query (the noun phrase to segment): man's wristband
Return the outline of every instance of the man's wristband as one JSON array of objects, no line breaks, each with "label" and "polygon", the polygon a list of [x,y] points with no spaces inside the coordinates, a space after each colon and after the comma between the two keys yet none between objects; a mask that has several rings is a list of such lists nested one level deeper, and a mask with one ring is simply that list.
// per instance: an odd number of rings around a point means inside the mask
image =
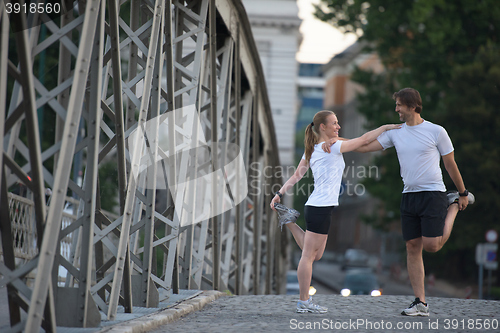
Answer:
[{"label": "man's wristband", "polygon": [[467,189],[462,193],[459,193],[459,196],[464,197],[468,196],[469,193]]},{"label": "man's wristband", "polygon": [[279,199],[282,199],[283,195],[284,194],[282,194],[278,191],[274,194],[277,195],[281,198]]}]

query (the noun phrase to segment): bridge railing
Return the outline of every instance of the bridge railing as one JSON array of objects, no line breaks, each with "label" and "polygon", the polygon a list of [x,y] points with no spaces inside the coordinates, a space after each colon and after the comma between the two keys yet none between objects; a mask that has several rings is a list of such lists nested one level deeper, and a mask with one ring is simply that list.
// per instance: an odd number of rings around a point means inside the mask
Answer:
[{"label": "bridge railing", "polygon": [[[280,183],[276,137],[263,72],[244,8],[240,0],[136,0],[114,1],[97,0],[65,2],[62,15],[7,13],[8,1],[0,0],[0,105],[0,145],[4,147],[0,159],[0,213],[3,259],[0,265],[0,285],[8,288],[12,331],[55,331],[57,326],[95,327],[100,323],[100,311],[113,321],[120,305],[128,313],[135,307],[154,307],[158,305],[158,288],[175,294],[181,289],[207,289],[228,290],[237,294],[279,293],[282,289],[286,263],[286,233],[278,233],[276,218],[268,204]],[[26,209],[32,233],[25,232],[39,252],[27,255],[23,263],[16,262],[16,242],[11,235],[26,227],[12,224],[15,209]],[[105,200],[100,174],[112,164],[114,170],[111,179],[118,203],[116,216],[106,214],[102,206]],[[9,206],[9,188],[20,181],[34,194],[32,204],[18,198],[19,205]],[[75,220],[64,220],[66,199],[70,192],[78,198],[78,209]],[[58,285],[58,272],[61,267],[67,271],[64,287]],[[69,239],[71,243],[68,254],[58,249]],[[53,190],[49,204],[45,200],[45,186]],[[26,285],[24,277],[35,275],[33,287]],[[81,171],[83,182],[78,182],[73,175]]]}]

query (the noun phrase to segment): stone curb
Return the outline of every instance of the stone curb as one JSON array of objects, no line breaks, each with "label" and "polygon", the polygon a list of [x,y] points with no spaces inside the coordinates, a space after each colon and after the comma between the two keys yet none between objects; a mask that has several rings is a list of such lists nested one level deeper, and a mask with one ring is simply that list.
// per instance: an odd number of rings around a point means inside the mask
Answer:
[{"label": "stone curb", "polygon": [[203,293],[190,299],[181,302],[172,307],[138,318],[114,325],[110,327],[104,328],[98,332],[115,333],[138,333],[147,332],[158,327],[177,320],[182,317],[192,312],[200,310],[209,303],[227,294],[217,291],[203,291]]}]

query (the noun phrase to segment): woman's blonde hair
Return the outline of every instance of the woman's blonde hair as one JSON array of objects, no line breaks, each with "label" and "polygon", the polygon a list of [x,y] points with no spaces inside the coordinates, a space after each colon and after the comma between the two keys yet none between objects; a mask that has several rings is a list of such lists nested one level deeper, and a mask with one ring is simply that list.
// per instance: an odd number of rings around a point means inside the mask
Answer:
[{"label": "woman's blonde hair", "polygon": [[304,141],[306,162],[309,163],[311,157],[314,150],[314,146],[319,142],[319,129],[320,124],[326,124],[328,117],[336,114],[332,111],[327,110],[323,110],[316,113],[313,118],[313,122],[306,127],[305,132],[305,137]]}]

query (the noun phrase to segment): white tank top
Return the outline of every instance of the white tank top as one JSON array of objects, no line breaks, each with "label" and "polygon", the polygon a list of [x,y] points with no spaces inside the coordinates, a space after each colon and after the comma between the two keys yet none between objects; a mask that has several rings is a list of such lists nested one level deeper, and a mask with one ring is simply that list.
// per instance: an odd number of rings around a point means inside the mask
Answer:
[{"label": "white tank top", "polygon": [[[322,142],[315,145],[309,164],[313,174],[314,180],[314,189],[312,193],[309,197],[305,205],[322,207],[327,206],[339,206],[338,200],[341,187],[341,182],[345,164],[343,156],[340,150],[343,141],[338,141],[331,146],[331,153],[325,153],[321,147]],[[305,160],[305,153],[302,158]]]}]

